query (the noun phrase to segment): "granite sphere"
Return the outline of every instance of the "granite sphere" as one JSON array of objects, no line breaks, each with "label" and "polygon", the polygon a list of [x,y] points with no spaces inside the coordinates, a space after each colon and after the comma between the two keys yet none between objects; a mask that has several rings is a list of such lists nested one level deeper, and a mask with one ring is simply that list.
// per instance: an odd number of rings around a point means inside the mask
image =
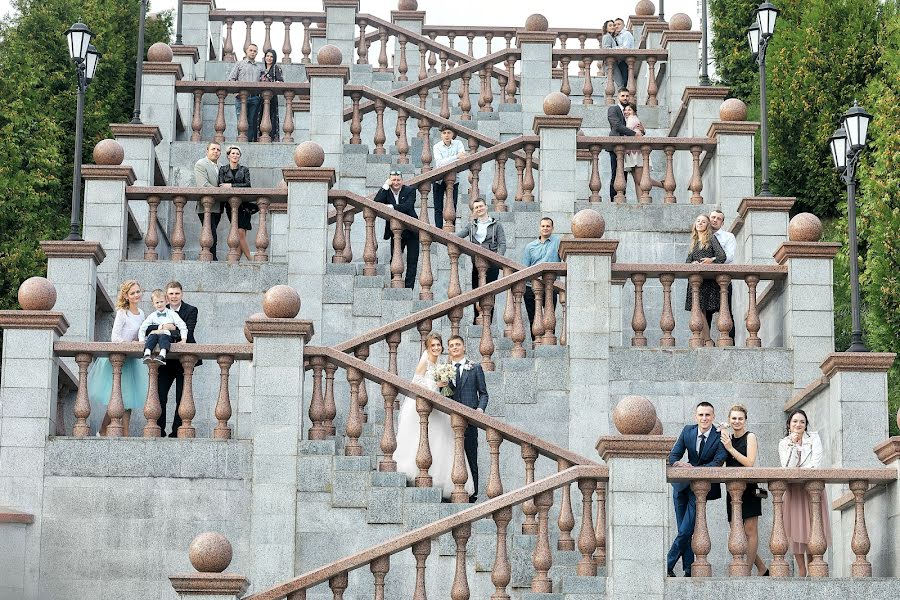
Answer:
[{"label": "granite sphere", "polygon": [[418,10],[418,4],[417,0],[399,0],[398,5],[398,11],[414,11]]},{"label": "granite sphere", "polygon": [[657,415],[652,402],[644,396],[632,395],[624,398],[613,408],[613,422],[618,431],[624,435],[647,435],[651,433],[656,425]]},{"label": "granite sphere", "polygon": [[573,216],[571,223],[571,228],[573,236],[578,239],[602,238],[605,231],[605,220],[599,212],[593,209],[588,208],[580,211]]},{"label": "granite sphere", "polygon": [[734,122],[746,120],[748,111],[747,105],[741,100],[737,98],[728,98],[721,104],[719,114],[721,120]]},{"label": "granite sphere", "polygon": [[570,97],[558,91],[553,91],[544,98],[543,105],[543,110],[546,115],[553,116],[563,116],[568,115],[571,107],[571,102]]},{"label": "granite sphere", "polygon": [[94,148],[92,154],[95,165],[117,166],[121,165],[124,159],[124,150],[120,143],[113,139],[104,139],[97,143]]},{"label": "granite sphere", "polygon": [[320,167],[324,164],[325,158],[324,149],[317,143],[313,141],[304,141],[295,148],[294,155],[295,164],[299,167]]},{"label": "granite sphere", "polygon": [[649,435],[663,435],[663,426],[661,421],[657,416],[655,426],[651,431]]},{"label": "granite sphere", "polygon": [[320,65],[340,65],[342,61],[342,52],[336,45],[328,44],[319,49],[317,56],[317,63]]},{"label": "granite sphere", "polygon": [[247,318],[244,325],[243,330],[245,337],[249,343],[253,343],[254,339],[249,329],[248,322],[251,321],[265,319],[266,315],[262,312],[258,312],[251,315]]},{"label": "granite sphere", "polygon": [[200,573],[221,573],[230,565],[233,555],[232,546],[226,537],[218,532],[209,531],[198,534],[189,545],[189,559],[194,568]]},{"label": "granite sphere", "polygon": [[173,62],[174,54],[170,46],[163,42],[157,42],[150,46],[150,47],[147,51],[147,62]]},{"label": "granite sphere", "polygon": [[692,20],[686,13],[676,13],[669,19],[669,29],[675,31],[689,31],[692,27]]},{"label": "granite sphere", "polygon": [[535,13],[526,18],[525,25],[525,30],[527,31],[540,32],[547,31],[549,27],[549,23],[547,19],[543,14]]},{"label": "granite sphere", "polygon": [[22,310],[45,311],[53,310],[57,297],[57,293],[54,284],[49,280],[43,277],[32,277],[27,279],[19,286],[17,298]]},{"label": "granite sphere", "polygon": [[642,16],[650,16],[655,14],[656,8],[654,4],[651,0],[639,0],[635,6],[635,15]]},{"label": "granite sphere", "polygon": [[287,285],[276,285],[268,290],[264,295],[263,300],[263,309],[266,317],[271,318],[295,318],[299,313],[301,305],[301,300],[299,295],[295,289]]},{"label": "granite sphere", "polygon": [[823,231],[823,227],[819,218],[811,213],[799,213],[790,220],[788,228],[788,233],[790,241],[801,242],[816,242],[820,241]]}]

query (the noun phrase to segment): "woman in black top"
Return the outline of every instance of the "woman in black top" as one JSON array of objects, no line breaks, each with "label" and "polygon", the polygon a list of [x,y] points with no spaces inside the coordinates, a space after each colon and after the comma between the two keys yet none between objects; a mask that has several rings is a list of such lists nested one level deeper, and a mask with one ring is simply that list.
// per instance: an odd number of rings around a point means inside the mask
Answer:
[{"label": "woman in black top", "polygon": [[[269,49],[264,53],[263,66],[263,70],[260,75],[259,82],[283,82],[284,78],[281,68],[277,64],[277,57],[276,53],[273,49]],[[280,129],[279,118],[278,95],[273,94],[270,101],[270,116],[271,130],[270,134],[272,143],[280,140],[279,133]],[[263,111],[261,107],[259,112],[260,126],[261,124]],[[257,126],[257,131],[261,132],[261,127]]]},{"label": "woman in black top", "polygon": [[[241,151],[238,146],[230,146],[227,151],[228,164],[220,167],[218,174],[218,185],[223,188],[238,187],[247,188],[251,187],[249,170],[246,166],[240,165]],[[252,230],[251,216],[260,209],[254,202],[243,200],[238,208],[237,213],[238,230],[241,252],[248,260],[252,260],[247,239],[247,231]],[[232,212],[229,208],[226,213],[230,221],[232,218]]]},{"label": "woman in black top", "polygon": [[[701,214],[696,218],[691,231],[691,241],[686,263],[701,264],[724,263],[726,259],[725,253],[717,238],[713,235],[707,215]],[[700,308],[704,315],[702,338],[703,344],[711,344],[709,325],[712,315],[719,310],[720,298],[719,286],[714,279],[705,279],[701,282],[700,293]],[[693,296],[689,285],[687,292],[685,308],[688,312],[692,311],[693,303]]]}]

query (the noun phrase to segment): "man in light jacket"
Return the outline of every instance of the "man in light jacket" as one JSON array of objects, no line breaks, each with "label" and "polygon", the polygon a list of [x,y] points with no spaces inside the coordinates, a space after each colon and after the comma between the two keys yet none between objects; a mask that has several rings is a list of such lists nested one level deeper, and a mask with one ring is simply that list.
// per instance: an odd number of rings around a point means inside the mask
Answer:
[{"label": "man in light jacket", "polygon": [[[479,245],[485,249],[503,256],[506,250],[506,242],[505,233],[501,224],[494,218],[488,215],[485,199],[479,198],[472,203],[472,220],[462,229],[455,234],[459,237],[467,239],[471,242]],[[489,263],[486,272],[486,284],[496,281],[499,276],[500,266]],[[473,291],[479,287],[479,274],[473,261],[471,280]],[[477,304],[475,308],[476,319],[480,311]]]},{"label": "man in light jacket", "polygon": [[[197,187],[218,187],[218,173],[219,167],[217,163],[221,154],[221,145],[217,142],[210,142],[206,149],[206,156],[197,161],[194,166],[194,182]],[[217,260],[216,250],[217,246],[217,230],[222,214],[222,202],[213,205],[211,213],[212,245],[211,250],[213,262]],[[197,200],[197,214],[202,226],[204,216],[204,210],[202,201]]]}]

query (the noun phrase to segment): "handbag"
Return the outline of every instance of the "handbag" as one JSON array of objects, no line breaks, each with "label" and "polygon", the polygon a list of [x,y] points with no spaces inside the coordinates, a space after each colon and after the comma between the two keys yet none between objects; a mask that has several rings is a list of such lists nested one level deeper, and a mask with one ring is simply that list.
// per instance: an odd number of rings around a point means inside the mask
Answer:
[{"label": "handbag", "polygon": [[764,499],[768,498],[768,491],[765,489],[757,486],[754,493],[757,498]]}]

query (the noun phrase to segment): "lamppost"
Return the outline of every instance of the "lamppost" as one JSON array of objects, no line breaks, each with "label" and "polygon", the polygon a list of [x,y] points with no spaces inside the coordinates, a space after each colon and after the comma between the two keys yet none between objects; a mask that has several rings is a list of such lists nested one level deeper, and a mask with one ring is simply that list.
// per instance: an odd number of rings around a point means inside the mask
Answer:
[{"label": "lamppost", "polygon": [[177,7],[176,33],[175,40],[175,45],[182,45],[182,20],[183,4],[183,0],[178,0]]},{"label": "lamppost", "polygon": [[746,31],[752,55],[756,58],[759,68],[760,77],[761,139],[761,185],[759,196],[771,196],[769,189],[768,128],[767,119],[766,74],[765,64],[767,47],[774,33],[777,16],[780,11],[768,2],[763,2],[756,10],[757,17],[756,22]]},{"label": "lamppost", "polygon": [[706,0],[701,0],[701,28],[702,36],[701,59],[701,69],[699,83],[702,86],[709,86],[711,84],[708,72],[708,23],[707,4]]},{"label": "lamppost", "polygon": [[851,344],[847,352],[868,352],[864,344],[861,325],[857,233],[856,216],[856,170],[860,156],[867,143],[867,131],[872,116],[855,103],[841,118],[841,127],[830,137],[830,145],[835,168],[839,173],[848,190],[848,218],[850,249],[851,305],[852,323]]},{"label": "lamppost", "polygon": [[93,34],[84,23],[75,23],[66,32],[68,39],[70,56],[76,66],[77,90],[76,129],[70,232],[65,241],[82,241],[80,233],[81,191],[81,178],[84,108],[84,100],[86,91],[94,75],[100,56],[94,46],[90,44]]},{"label": "lamppost", "polygon": [[663,22],[665,21],[664,14],[664,0],[659,0],[659,21]]},{"label": "lamppost", "polygon": [[142,68],[144,52],[144,44],[145,18],[148,7],[149,0],[139,0],[140,5],[139,26],[137,52],[136,64],[135,95],[133,115],[130,124],[141,124],[140,113],[141,94],[142,86]]}]

